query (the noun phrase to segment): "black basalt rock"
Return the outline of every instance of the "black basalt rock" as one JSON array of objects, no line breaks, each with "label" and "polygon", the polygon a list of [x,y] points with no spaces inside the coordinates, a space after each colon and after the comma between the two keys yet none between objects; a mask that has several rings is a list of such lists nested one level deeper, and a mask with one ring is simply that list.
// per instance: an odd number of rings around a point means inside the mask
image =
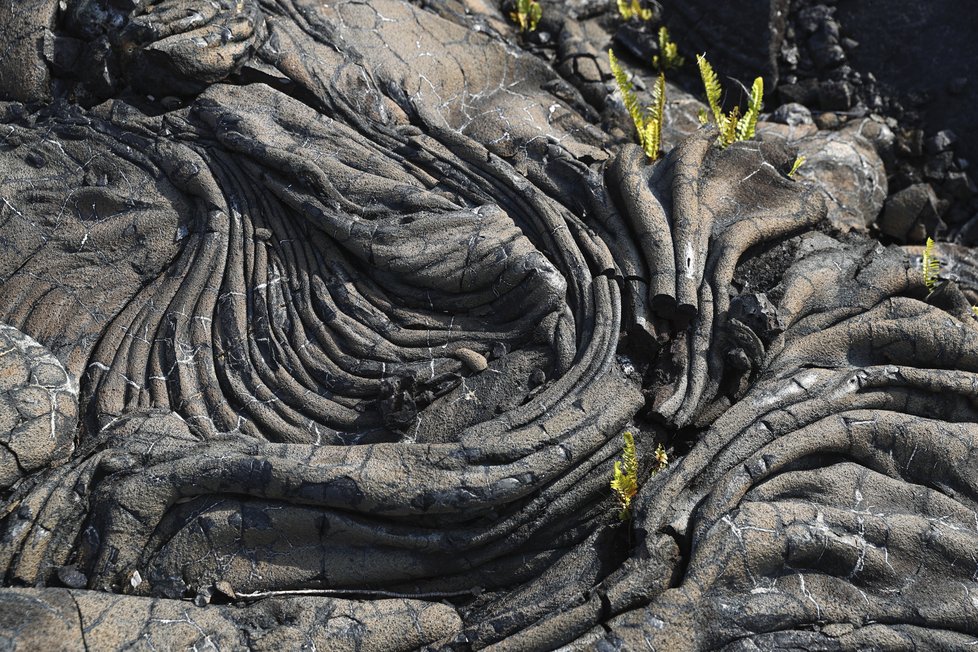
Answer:
[{"label": "black basalt rock", "polygon": [[925,3],[877,0],[843,0],[837,3],[836,17],[847,34],[859,41],[859,46],[849,54],[852,67],[863,72],[871,71],[879,81],[907,102],[914,93],[925,93],[933,99],[921,107],[928,133],[950,128],[960,139],[959,149],[969,158],[978,158],[978,138],[973,127],[978,116],[978,84],[965,80],[974,79],[973,62],[978,56],[978,50],[973,35],[978,32],[978,13],[963,10],[963,6],[954,0],[937,0]]},{"label": "black basalt rock", "polygon": [[774,89],[778,82],[778,59],[785,32],[790,3],[786,0],[752,0],[734,3],[720,3],[707,0],[666,0],[661,2],[664,20],[674,34],[683,34],[683,46],[691,51],[707,53],[711,60],[723,60],[723,66],[716,68],[721,76],[728,75],[749,86],[754,77],[762,76],[766,89]]},{"label": "black basalt rock", "polygon": [[[761,137],[719,147],[715,128],[696,126],[697,99],[674,92],[666,155],[653,164],[630,137],[603,53],[622,22],[592,3],[545,4],[544,37],[519,34],[496,3],[319,0],[67,0],[0,4],[0,281],[0,646],[34,649],[463,650],[960,648],[975,641],[978,408],[978,260],[969,248],[940,243],[941,282],[924,283],[920,246],[883,246],[871,224],[888,194],[885,165],[902,146],[924,152],[925,136],[895,138],[879,121],[832,114],[838,131],[818,130],[829,118],[794,106],[757,128]],[[785,3],[757,1],[735,10],[712,3],[672,3],[676,38],[717,38],[744,56],[713,58],[724,73],[772,75]],[[880,229],[896,214],[911,242],[932,195],[912,185],[887,201]],[[636,442],[637,486],[626,520],[611,486],[626,429]],[[942,167],[942,184],[963,183],[955,158]]]}]

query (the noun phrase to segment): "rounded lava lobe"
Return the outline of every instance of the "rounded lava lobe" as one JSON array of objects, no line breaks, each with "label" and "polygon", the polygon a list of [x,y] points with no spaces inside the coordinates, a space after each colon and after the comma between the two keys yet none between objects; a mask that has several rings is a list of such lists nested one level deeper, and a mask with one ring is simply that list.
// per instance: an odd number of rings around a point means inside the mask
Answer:
[{"label": "rounded lava lobe", "polygon": [[0,489],[7,489],[23,477],[63,463],[68,459],[74,450],[74,437],[78,411],[78,384],[51,353],[34,339],[12,327],[0,323],[0,446]]},{"label": "rounded lava lobe", "polygon": [[[750,141],[717,149],[715,132],[692,130],[653,166],[635,145],[619,146],[596,123],[610,96],[601,51],[609,37],[598,22],[572,23],[553,2],[540,29],[560,45],[566,79],[523,48],[497,7],[400,2],[74,0],[65,5],[39,0],[0,6],[0,94],[21,101],[66,100],[0,110],[0,243],[0,424],[0,490],[11,506],[0,518],[0,562],[6,587],[0,591],[0,612],[18,644],[116,649],[138,638],[156,648],[375,649],[468,646],[706,649],[728,646],[858,648],[906,638],[922,647],[949,649],[973,635],[976,413],[978,332],[966,296],[954,282],[930,298],[900,250],[883,248],[860,233],[882,205],[886,178],[863,128],[804,136],[809,184],[786,177],[794,155],[784,143]],[[642,472],[630,522],[620,522],[608,486],[626,427],[636,435]],[[647,472],[658,440],[679,460],[653,476]],[[949,268],[962,285],[972,285],[974,261],[962,253]],[[827,201],[830,222],[853,233],[841,239],[822,233]],[[774,141],[812,132],[768,127]]]}]

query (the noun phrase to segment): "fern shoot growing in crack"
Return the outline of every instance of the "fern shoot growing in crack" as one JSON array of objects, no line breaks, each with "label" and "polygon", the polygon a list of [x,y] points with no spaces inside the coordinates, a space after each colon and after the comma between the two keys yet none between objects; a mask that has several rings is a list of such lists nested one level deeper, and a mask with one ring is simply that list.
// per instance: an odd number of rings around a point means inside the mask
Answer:
[{"label": "fern shoot growing in crack", "polygon": [[610,486],[617,496],[620,506],[619,518],[624,521],[629,519],[631,514],[630,510],[633,497],[637,494],[638,486],[638,464],[635,444],[632,432],[624,431],[623,436],[624,442],[621,460],[616,460],[614,466],[614,474]]},{"label": "fern shoot growing in crack", "polygon": [[[720,134],[717,142],[720,147],[726,147],[737,141],[751,140],[755,135],[756,125],[762,107],[763,87],[763,81],[761,77],[755,78],[750,93],[747,110],[741,116],[741,110],[739,106],[735,107],[728,114],[724,114],[721,105],[722,88],[715,72],[704,55],[697,55],[697,62],[706,93],[708,105]],[[701,122],[705,123],[704,116],[701,115]]]},{"label": "fern shoot growing in crack", "polygon": [[924,283],[927,289],[931,292],[936,288],[940,275],[941,263],[934,253],[935,243],[931,237],[928,237],[926,243],[922,256],[922,274]]},{"label": "fern shoot growing in crack", "polygon": [[608,49],[609,63],[619,91],[622,96],[625,107],[635,126],[640,145],[650,161],[655,161],[662,156],[661,140],[665,106],[665,77],[661,72],[658,76],[652,91],[652,104],[644,113],[640,107],[633,85],[612,50]]},{"label": "fern shoot growing in crack", "polygon": [[798,155],[795,159],[790,170],[786,175],[790,178],[794,178],[794,176],[801,167],[805,163],[806,159],[804,156]]},{"label": "fern shoot growing in crack", "polygon": [[542,16],[542,9],[539,3],[535,0],[517,0],[515,10],[510,13],[510,19],[520,27],[521,32],[530,32],[535,31]]},{"label": "fern shoot growing in crack", "polygon": [[658,33],[659,54],[653,56],[653,66],[661,72],[667,70],[679,68],[684,64],[685,60],[678,52],[678,45],[670,39],[668,29],[664,26],[660,26]]},{"label": "fern shoot growing in crack", "polygon": [[[620,507],[619,518],[624,521],[631,517],[631,503],[638,490],[638,460],[634,437],[630,431],[625,431],[622,435],[624,440],[621,459],[615,461],[613,477],[610,486],[617,496]],[[665,468],[668,463],[668,455],[660,442],[657,446],[655,453],[656,465],[651,473],[656,474]]]},{"label": "fern shoot growing in crack", "polygon": [[643,8],[638,0],[617,0],[617,5],[620,17],[625,20],[629,20],[636,18],[645,21],[651,20],[653,16],[653,10],[649,8]]}]

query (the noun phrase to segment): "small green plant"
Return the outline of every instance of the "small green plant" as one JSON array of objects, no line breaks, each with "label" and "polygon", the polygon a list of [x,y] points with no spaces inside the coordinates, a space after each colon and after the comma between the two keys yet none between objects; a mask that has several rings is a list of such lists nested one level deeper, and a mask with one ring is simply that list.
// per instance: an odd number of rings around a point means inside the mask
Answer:
[{"label": "small green plant", "polygon": [[[625,431],[623,435],[624,444],[621,459],[616,461],[614,467],[614,474],[610,486],[617,496],[620,506],[619,518],[624,521],[629,519],[631,515],[631,503],[638,490],[638,461],[634,438],[631,432]],[[659,473],[668,463],[668,455],[660,442],[655,450],[656,467],[652,473]]]},{"label": "small green plant", "polygon": [[624,442],[621,460],[616,460],[614,467],[614,475],[610,484],[611,488],[617,495],[621,508],[619,515],[620,520],[629,520],[631,503],[638,490],[637,474],[638,468],[636,449],[632,432],[624,431],[623,436]]},{"label": "small green plant", "polygon": [[535,31],[542,16],[542,9],[539,3],[535,0],[517,0],[515,11],[510,13],[510,18],[519,26],[522,33]]},{"label": "small green plant", "polygon": [[639,143],[647,156],[653,162],[661,156],[661,138],[665,107],[665,81],[664,74],[660,73],[653,88],[652,95],[652,104],[644,114],[641,109],[632,84],[613,52],[609,49],[609,63],[618,88],[622,96],[625,107],[633,121],[638,135]]},{"label": "small green plant", "polygon": [[657,467],[653,473],[657,473],[662,470],[667,466],[669,461],[667,453],[661,443],[659,443],[655,451],[654,456],[657,463]]},{"label": "small green plant", "polygon": [[[704,55],[697,55],[697,62],[706,92],[707,100],[715,122],[720,134],[717,142],[722,147],[728,146],[734,142],[748,140],[754,137],[757,120],[762,106],[763,88],[763,81],[760,76],[755,79],[751,89],[747,111],[741,116],[740,106],[735,107],[730,113],[725,115],[722,110],[720,102],[722,90],[716,74]],[[701,113],[700,119],[705,125],[706,119],[706,113]]]},{"label": "small green plant", "polygon": [[633,18],[638,18],[645,21],[651,20],[653,16],[653,9],[646,8],[642,8],[638,0],[617,0],[617,5],[620,16],[625,20],[629,20]]},{"label": "small green plant", "polygon": [[802,167],[806,160],[805,156],[798,155],[794,161],[790,170],[787,175],[790,178],[794,178],[795,173]]},{"label": "small green plant", "polygon": [[922,274],[924,283],[928,291],[932,291],[936,288],[940,275],[941,261],[934,255],[935,241],[930,237],[928,237],[925,246],[922,257]]},{"label": "small green plant", "polygon": [[665,26],[661,26],[658,33],[659,53],[653,57],[653,66],[661,72],[671,69],[675,69],[681,67],[685,61],[683,57],[678,54],[678,47],[676,43],[670,40],[668,31]]}]

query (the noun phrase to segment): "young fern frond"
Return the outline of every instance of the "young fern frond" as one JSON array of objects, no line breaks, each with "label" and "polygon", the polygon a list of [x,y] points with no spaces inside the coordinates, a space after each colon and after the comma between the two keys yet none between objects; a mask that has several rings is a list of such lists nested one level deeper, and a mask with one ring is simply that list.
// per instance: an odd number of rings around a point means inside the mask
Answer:
[{"label": "young fern frond", "polygon": [[619,92],[621,93],[626,110],[631,117],[637,129],[641,130],[642,122],[642,118],[637,98],[634,92],[632,83],[618,61],[613,52],[610,48],[608,52],[609,58],[609,64],[617,85]]},{"label": "young fern frond", "polygon": [[[614,474],[610,486],[617,496],[620,507],[619,518],[624,521],[629,519],[631,515],[631,503],[638,490],[638,464],[637,453],[633,435],[630,431],[625,431],[622,436],[624,441],[621,459],[616,461],[614,465]],[[656,448],[654,455],[656,464],[652,472],[654,474],[660,472],[668,465],[669,459],[666,451],[660,442]]]},{"label": "young fern frond", "polygon": [[618,88],[622,96],[625,107],[634,124],[638,137],[639,143],[650,160],[654,161],[658,159],[661,153],[661,133],[664,116],[665,100],[665,82],[664,75],[660,74],[653,89],[652,97],[654,102],[649,108],[647,115],[642,112],[632,83],[616,58],[613,51],[609,49],[609,63]]},{"label": "young fern frond", "polygon": [[722,132],[725,120],[720,103],[722,92],[722,88],[714,70],[706,59],[704,55],[697,55],[697,62],[706,93],[708,104],[713,114],[714,122]]},{"label": "young fern frond", "polygon": [[759,77],[755,79],[751,91],[747,111],[741,116],[740,107],[735,107],[729,114],[724,115],[720,102],[722,93],[722,88],[715,72],[706,59],[704,55],[697,55],[697,62],[706,93],[707,101],[720,134],[717,142],[720,147],[725,147],[739,140],[749,140],[755,136],[756,125],[762,105],[763,89],[763,80]]},{"label": "young fern frond", "polygon": [[656,472],[663,470],[668,464],[669,459],[665,449],[661,443],[659,443],[656,448],[655,455],[657,466]]},{"label": "young fern frond", "polygon": [[638,462],[634,438],[631,432],[625,431],[623,435],[624,442],[621,460],[616,461],[614,467],[614,475],[609,487],[617,494],[621,510],[618,517],[622,520],[627,520],[630,516],[631,501],[638,491]]},{"label": "young fern frond", "polygon": [[798,155],[793,163],[791,168],[787,175],[789,178],[793,178],[798,169],[805,163],[806,159],[804,156]]},{"label": "young fern frond", "polygon": [[649,121],[643,126],[643,130],[638,133],[639,143],[645,153],[649,159],[654,160],[658,157],[655,154],[657,150],[657,125],[653,121]]},{"label": "young fern frond", "polygon": [[737,140],[738,128],[741,121],[740,112],[740,107],[738,106],[731,111],[729,115],[725,117],[720,132],[720,144],[724,147],[736,141]]},{"label": "young fern frond", "polygon": [[646,138],[640,143],[650,160],[657,160],[661,154],[661,149],[662,128],[664,120],[665,106],[665,74],[660,73],[653,88],[652,95],[652,105],[648,108],[649,116],[646,123]]},{"label": "young fern frond", "polygon": [[651,20],[653,16],[653,9],[642,8],[638,0],[617,0],[617,4],[620,16],[625,20],[629,20],[633,18],[638,18],[645,21]]},{"label": "young fern frond", "polygon": [[935,243],[932,238],[928,237],[926,243],[922,257],[922,272],[924,283],[929,291],[933,291],[937,284],[940,274],[941,263],[934,253]]},{"label": "young fern frond", "polygon": [[670,40],[667,28],[665,26],[661,26],[658,33],[659,53],[653,57],[653,67],[657,68],[660,72],[670,69],[678,68],[682,66],[684,62],[684,58],[678,55],[678,45]]},{"label": "young fern frond", "polygon": [[754,81],[750,95],[748,109],[738,125],[737,132],[737,140],[743,141],[752,139],[755,135],[756,124],[762,107],[763,87],[763,81],[761,77],[757,77]]},{"label": "young fern frond", "polygon": [[542,9],[537,0],[517,0],[515,11],[510,13],[510,17],[520,28],[522,32],[531,32],[536,30],[540,19],[542,16]]}]

